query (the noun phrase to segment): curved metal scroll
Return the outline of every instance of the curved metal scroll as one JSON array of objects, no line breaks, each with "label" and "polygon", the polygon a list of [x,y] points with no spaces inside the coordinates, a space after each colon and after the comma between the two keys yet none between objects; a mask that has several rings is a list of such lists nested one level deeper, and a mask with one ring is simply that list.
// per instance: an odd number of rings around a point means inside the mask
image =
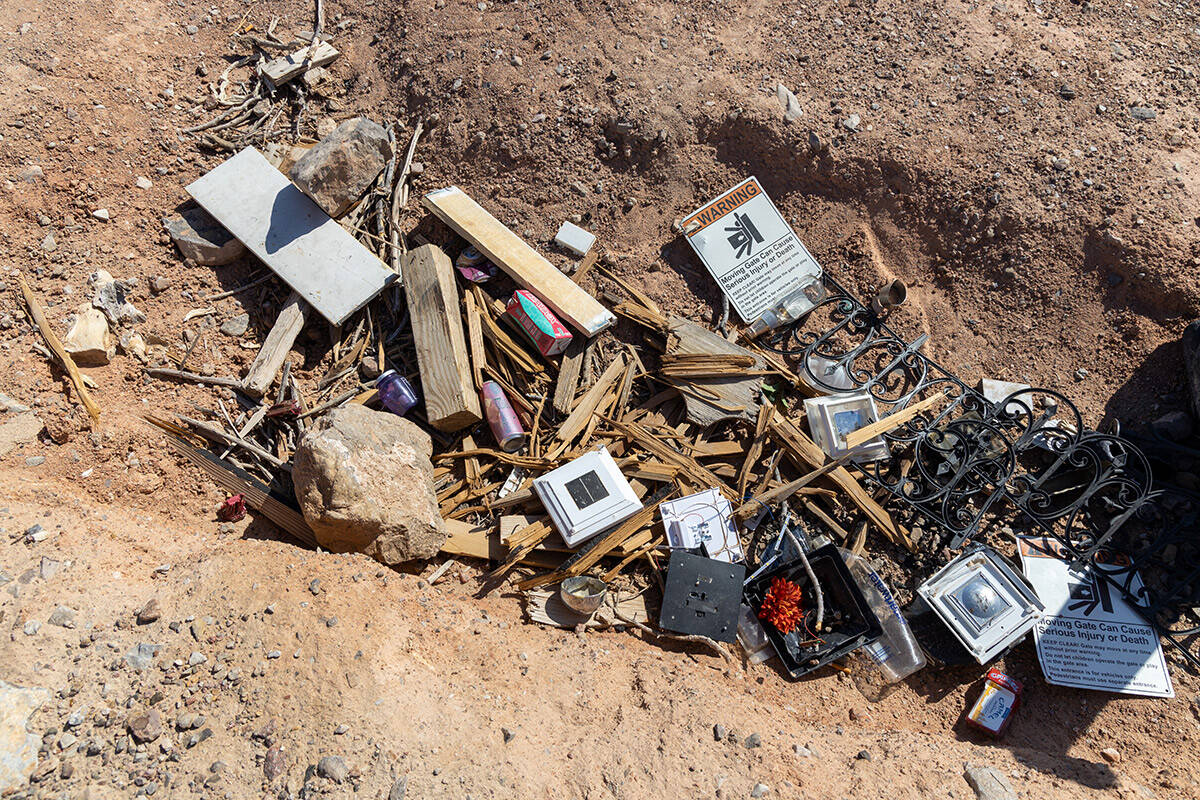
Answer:
[{"label": "curved metal scroll", "polygon": [[[1200,664],[1200,590],[1200,544],[1182,544],[1182,530],[1194,531],[1200,516],[1200,497],[1154,490],[1150,464],[1143,452],[1127,439],[1086,429],[1077,408],[1060,392],[1034,388],[993,403],[921,351],[926,336],[909,343],[826,273],[826,297],[806,318],[759,341],[763,346],[798,359],[801,377],[822,393],[865,391],[895,412],[940,392],[944,399],[884,435],[893,457],[855,466],[950,536],[949,545],[956,549],[978,534],[989,514],[1003,518],[1003,508],[1014,509],[1055,539],[1076,564],[1089,564],[1170,642],[1178,647],[1195,668]],[[1136,589],[1132,575],[1141,571],[1145,585]]]}]

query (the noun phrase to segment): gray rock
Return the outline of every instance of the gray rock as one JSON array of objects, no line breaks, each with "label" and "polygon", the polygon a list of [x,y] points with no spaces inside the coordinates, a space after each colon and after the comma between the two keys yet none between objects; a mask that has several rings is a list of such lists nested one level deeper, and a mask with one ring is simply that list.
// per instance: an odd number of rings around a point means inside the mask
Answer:
[{"label": "gray rock", "polygon": [[48,620],[49,624],[67,628],[74,628],[76,624],[76,610],[60,605],[52,613]]},{"label": "gray rock", "polygon": [[133,738],[140,742],[148,742],[157,739],[162,733],[163,729],[161,715],[157,709],[150,709],[131,716],[128,721],[128,729]]},{"label": "gray rock", "polygon": [[1139,106],[1132,106],[1129,110],[1130,115],[1133,119],[1141,121],[1148,121],[1157,118],[1157,110],[1151,107]]},{"label": "gray rock", "polygon": [[792,91],[781,83],[776,86],[776,92],[777,98],[783,108],[785,121],[790,122],[798,121],[803,115],[803,111],[798,100]]},{"label": "gray rock", "polygon": [[280,775],[286,771],[286,758],[277,744],[269,747],[264,758],[263,767],[264,774],[268,781],[273,781]]},{"label": "gray rock", "polygon": [[318,774],[339,784],[343,783],[348,773],[348,768],[343,759],[338,756],[325,756],[318,761],[317,770]]},{"label": "gray rock", "polygon": [[761,746],[761,735],[757,733],[752,733],[744,739],[743,746],[747,749],[753,749]]},{"label": "gray rock", "polygon": [[402,776],[395,781],[388,794],[388,800],[404,800],[406,794],[407,784],[407,776]]},{"label": "gray rock", "polygon": [[23,633],[28,636],[32,636],[37,634],[41,627],[41,622],[37,620],[28,620],[23,627]]},{"label": "gray rock", "polygon": [[180,213],[162,220],[164,227],[184,258],[189,259],[199,266],[224,266],[241,257],[245,252],[245,246],[199,206],[184,209]]},{"label": "gray rock", "polygon": [[156,598],[150,598],[136,613],[136,620],[138,624],[143,625],[152,623],[160,619],[161,615],[161,608]]},{"label": "gray rock", "polygon": [[89,280],[93,287],[92,306],[102,311],[112,325],[135,324],[145,321],[146,315],[129,302],[130,287],[128,283],[116,280],[105,270],[98,270],[91,275]]},{"label": "gray rock", "polygon": [[20,445],[35,441],[44,427],[42,421],[32,412],[26,411],[0,417],[0,457],[4,456]]},{"label": "gray rock", "polygon": [[42,181],[44,177],[44,173],[43,168],[39,165],[34,164],[22,169],[17,176],[20,180],[32,183],[36,183]]},{"label": "gray rock", "polygon": [[852,114],[842,121],[842,125],[847,131],[856,132],[859,128],[861,121],[860,116],[857,114]]},{"label": "gray rock", "polygon": [[57,250],[57,241],[53,231],[46,234],[41,243],[41,249],[46,252],[53,252]]},{"label": "gray rock", "polygon": [[30,732],[27,727],[32,714],[51,698],[50,690],[35,687],[25,688],[13,686],[0,679],[0,794],[5,795],[26,785],[37,764],[41,737]]},{"label": "gray rock", "polygon": [[143,671],[152,665],[157,653],[163,646],[145,643],[140,643],[125,653],[123,657],[126,664],[132,669],[136,671]]},{"label": "gray rock", "polygon": [[751,791],[750,796],[753,798],[762,798],[770,791],[769,786],[760,782],[754,785]]},{"label": "gray rock", "polygon": [[516,736],[515,732],[505,727],[502,727],[501,730],[504,743],[506,744],[512,741]]},{"label": "gray rock", "polygon": [[727,728],[723,725],[718,723],[713,725],[713,736],[715,741],[721,741],[725,739],[728,734]]},{"label": "gray rock", "polygon": [[998,770],[992,766],[968,764],[965,769],[964,776],[967,782],[975,792],[978,800],[1017,800],[1017,796],[1006,777]]},{"label": "gray rock", "polygon": [[389,413],[370,410],[358,404],[336,409],[317,420],[305,433],[296,449],[293,481],[304,516],[321,546],[335,552],[361,551],[389,565],[434,556],[447,538],[433,487],[430,438],[412,422]]},{"label": "gray rock", "polygon": [[[44,456],[30,456],[25,458],[25,465],[28,467],[34,467],[41,466],[46,460]],[[35,542],[40,540],[35,538]]]},{"label": "gray rock", "polygon": [[1192,435],[1194,428],[1193,420],[1187,412],[1177,410],[1165,413],[1150,423],[1151,431],[1156,435],[1167,440],[1177,442],[1184,441]]},{"label": "gray rock", "polygon": [[245,334],[249,326],[250,318],[248,313],[243,313],[229,319],[224,322],[220,327],[220,331],[225,334],[234,337],[239,337]]},{"label": "gray rock", "polygon": [[343,123],[298,160],[289,172],[289,176],[298,187],[333,217],[340,217],[351,207],[383,170],[392,154],[385,128],[363,116]]},{"label": "gray rock", "polygon": [[63,345],[78,366],[104,366],[110,362],[116,351],[116,338],[112,335],[106,315],[97,309],[85,304],[77,310],[72,327],[63,340]]}]

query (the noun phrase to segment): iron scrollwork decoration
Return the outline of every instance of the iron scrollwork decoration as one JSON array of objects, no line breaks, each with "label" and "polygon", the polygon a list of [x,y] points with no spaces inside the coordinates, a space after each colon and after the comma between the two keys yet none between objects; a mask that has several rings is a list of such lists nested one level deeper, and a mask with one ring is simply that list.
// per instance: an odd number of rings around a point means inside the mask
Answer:
[{"label": "iron scrollwork decoration", "polygon": [[[943,399],[884,435],[892,454],[891,458],[855,466],[947,535],[949,547],[958,548],[980,532],[986,522],[1016,512],[1055,540],[1075,566],[1092,564],[1105,586],[1119,594],[1193,665],[1200,669],[1200,624],[1193,609],[1200,606],[1200,550],[1184,533],[1200,522],[1200,496],[1155,489],[1149,460],[1137,446],[1120,436],[1086,429],[1079,412],[1066,396],[1048,389],[1025,389],[994,403],[920,350],[928,336],[907,343],[881,316],[853,296],[826,272],[824,298],[803,320],[760,338],[761,345],[797,359],[802,378],[822,393],[865,392],[896,411],[939,393]],[[1146,585],[1135,583],[1134,572],[1140,572]]]}]

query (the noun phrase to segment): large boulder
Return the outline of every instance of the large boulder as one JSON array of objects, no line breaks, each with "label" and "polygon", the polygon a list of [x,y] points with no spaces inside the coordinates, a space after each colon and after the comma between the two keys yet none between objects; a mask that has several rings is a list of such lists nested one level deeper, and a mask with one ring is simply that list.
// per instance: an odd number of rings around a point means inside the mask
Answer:
[{"label": "large boulder", "polygon": [[339,217],[346,213],[383,170],[393,152],[384,127],[364,117],[344,122],[297,161],[289,172],[289,177],[301,190],[333,217]]},{"label": "large boulder", "polygon": [[39,707],[50,699],[50,692],[42,688],[24,688],[10,685],[0,679],[0,794],[7,794],[25,785],[37,764],[41,737],[29,731],[27,727],[31,716]]},{"label": "large boulder", "polygon": [[398,416],[353,404],[330,411],[307,430],[296,449],[293,472],[294,486],[303,514],[321,546],[335,552],[362,551],[390,565],[435,556],[448,536],[439,513],[430,458],[432,447],[430,437],[413,423]]}]

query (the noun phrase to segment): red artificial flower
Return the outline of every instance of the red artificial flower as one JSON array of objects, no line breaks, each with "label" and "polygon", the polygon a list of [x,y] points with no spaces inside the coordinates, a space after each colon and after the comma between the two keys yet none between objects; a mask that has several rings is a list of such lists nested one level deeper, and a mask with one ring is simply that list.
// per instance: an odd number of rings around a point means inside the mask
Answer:
[{"label": "red artificial flower", "polygon": [[798,585],[779,576],[772,578],[771,586],[766,594],[758,615],[759,619],[765,619],[784,635],[789,634],[801,624],[804,615],[801,605],[802,593]]}]

